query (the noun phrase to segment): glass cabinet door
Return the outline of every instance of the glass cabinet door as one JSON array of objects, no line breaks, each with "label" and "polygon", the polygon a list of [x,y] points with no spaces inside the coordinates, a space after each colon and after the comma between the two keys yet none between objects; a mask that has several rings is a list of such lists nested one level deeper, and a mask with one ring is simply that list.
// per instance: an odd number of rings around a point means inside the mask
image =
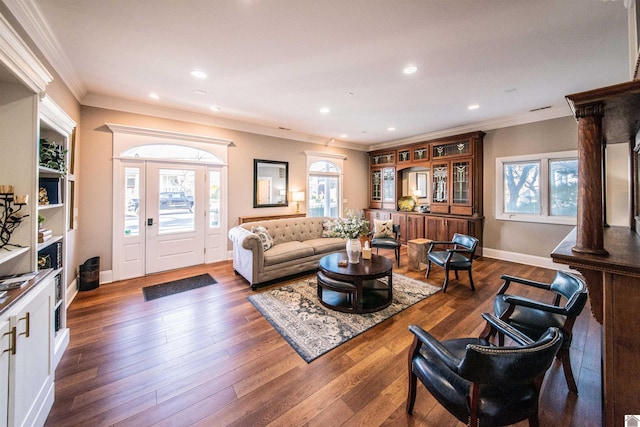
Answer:
[{"label": "glass cabinet door", "polygon": [[449,180],[448,173],[448,163],[433,163],[432,166],[433,183],[432,190],[432,203],[447,204],[449,199],[448,196],[448,184]]},{"label": "glass cabinet door", "polygon": [[375,169],[371,171],[371,201],[376,202],[382,202],[382,169]]},{"label": "glass cabinet door", "polygon": [[395,208],[395,168],[385,168],[382,170],[383,180],[383,203],[393,203]]},{"label": "glass cabinet door", "polygon": [[470,178],[471,176],[470,171],[471,165],[469,160],[452,162],[452,204],[463,205],[468,205],[471,203],[470,194]]}]

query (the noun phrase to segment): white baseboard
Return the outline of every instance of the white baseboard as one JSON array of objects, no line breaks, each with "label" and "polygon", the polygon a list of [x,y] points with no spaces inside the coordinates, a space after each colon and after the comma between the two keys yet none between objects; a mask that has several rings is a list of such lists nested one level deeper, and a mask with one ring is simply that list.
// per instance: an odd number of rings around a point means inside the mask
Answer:
[{"label": "white baseboard", "polygon": [[111,270],[107,270],[103,271],[100,271],[99,282],[100,284],[111,283],[113,282],[113,271]]},{"label": "white baseboard", "polygon": [[543,257],[524,254],[499,250],[483,247],[483,256],[490,258],[519,263],[521,264],[530,265],[555,270],[560,270],[568,272],[572,271],[568,265],[555,263],[550,257]]},{"label": "white baseboard", "polygon": [[78,292],[78,287],[77,278],[76,278],[67,286],[66,293],[66,308],[70,307],[69,306],[76,296]]}]

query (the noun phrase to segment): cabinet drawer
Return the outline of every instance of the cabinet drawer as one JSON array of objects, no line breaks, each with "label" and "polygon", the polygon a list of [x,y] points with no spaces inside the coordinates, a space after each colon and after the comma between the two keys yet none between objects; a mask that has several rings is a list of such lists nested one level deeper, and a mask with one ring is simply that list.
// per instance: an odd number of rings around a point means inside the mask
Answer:
[{"label": "cabinet drawer", "polygon": [[449,206],[447,205],[438,205],[434,203],[432,203],[430,207],[431,214],[432,213],[441,213],[448,214],[449,212]]},{"label": "cabinet drawer", "polygon": [[[454,215],[472,215],[473,213],[473,207],[469,206],[455,206],[455,205],[450,207],[450,213]],[[433,208],[432,211],[433,213]]]}]

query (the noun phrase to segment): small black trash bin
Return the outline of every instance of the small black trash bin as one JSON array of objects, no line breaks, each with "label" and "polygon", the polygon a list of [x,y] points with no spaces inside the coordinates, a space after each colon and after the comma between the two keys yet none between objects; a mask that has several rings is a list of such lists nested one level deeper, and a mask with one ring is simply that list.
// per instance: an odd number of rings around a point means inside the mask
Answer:
[{"label": "small black trash bin", "polygon": [[79,291],[86,291],[95,289],[99,287],[100,259],[99,255],[98,257],[93,257],[85,261],[79,268],[80,272],[79,273]]}]

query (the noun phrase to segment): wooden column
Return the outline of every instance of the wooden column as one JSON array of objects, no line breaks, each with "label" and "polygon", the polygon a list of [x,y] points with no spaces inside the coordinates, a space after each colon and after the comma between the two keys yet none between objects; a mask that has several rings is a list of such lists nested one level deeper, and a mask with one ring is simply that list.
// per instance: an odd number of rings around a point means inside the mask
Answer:
[{"label": "wooden column", "polygon": [[601,101],[595,103],[581,106],[576,109],[575,115],[578,120],[578,207],[576,244],[572,249],[577,252],[601,255],[609,254],[604,248],[603,229],[604,225],[603,212],[603,170],[602,147],[602,118],[604,114],[604,105]]},{"label": "wooden column", "polygon": [[[615,427],[624,425],[625,415],[640,414],[640,401],[637,390],[640,383],[640,317],[637,312],[640,305],[640,235],[635,232],[632,220],[637,215],[635,204],[631,202],[630,225],[605,227],[603,209],[603,139],[607,145],[634,142],[640,126],[640,79],[615,85],[570,95],[566,98],[578,121],[579,182],[578,195],[578,226],[556,248],[551,255],[554,262],[566,264],[580,271],[586,280],[594,316],[602,325],[602,348],[603,426]],[[638,200],[638,185],[632,184],[630,201]],[[635,165],[628,179],[633,184],[638,172]]]}]

